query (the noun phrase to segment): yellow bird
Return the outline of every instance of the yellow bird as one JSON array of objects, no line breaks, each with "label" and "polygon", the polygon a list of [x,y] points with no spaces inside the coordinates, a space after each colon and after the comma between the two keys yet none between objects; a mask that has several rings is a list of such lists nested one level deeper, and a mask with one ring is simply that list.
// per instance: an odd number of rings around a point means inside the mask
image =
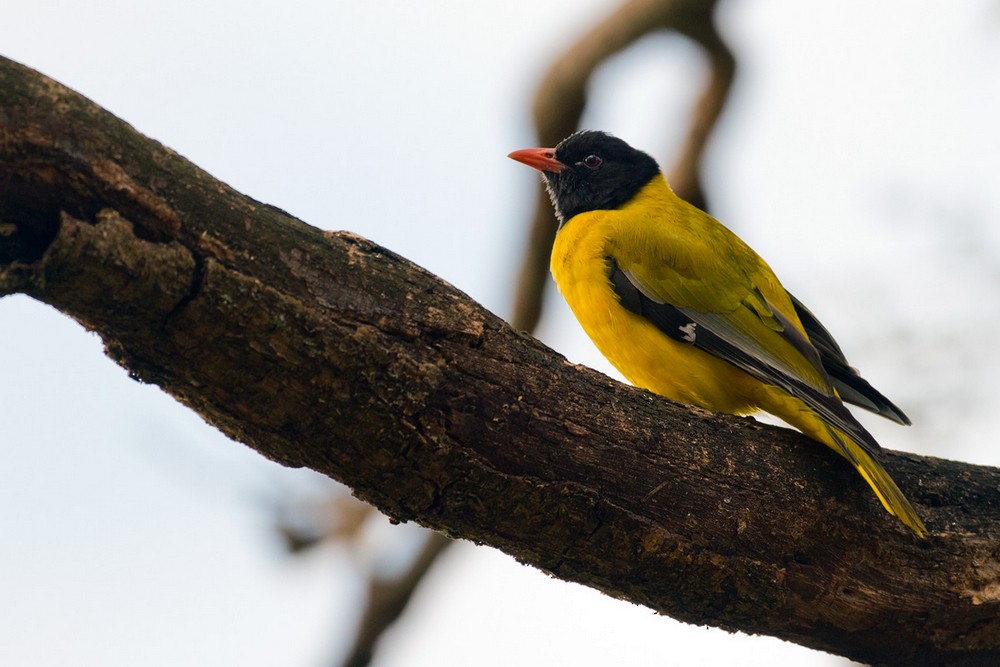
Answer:
[{"label": "yellow bird", "polygon": [[843,400],[905,425],[911,421],[851,367],[828,330],[796,299],[786,291],[764,260],[720,222],[674,195],[654,158],[603,132],[585,131],[573,134],[553,148],[532,148],[512,152],[509,157],[541,171],[560,224],[551,256],[551,273],[578,320],[601,352],[631,383],[669,398],[721,412],[743,415],[759,410],[771,413],[842,455],[859,471],[887,510],[923,538],[927,531],[922,521],[879,461],[881,447],[845,407]]}]

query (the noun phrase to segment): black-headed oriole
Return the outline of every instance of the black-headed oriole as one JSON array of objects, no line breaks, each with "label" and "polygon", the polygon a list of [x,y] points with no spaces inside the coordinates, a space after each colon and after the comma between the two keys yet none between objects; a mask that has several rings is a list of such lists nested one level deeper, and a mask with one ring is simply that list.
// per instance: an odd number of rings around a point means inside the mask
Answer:
[{"label": "black-headed oriole", "polygon": [[721,412],[745,414],[760,410],[773,414],[841,454],[862,474],[886,509],[922,537],[927,533],[923,522],[878,460],[882,449],[844,405],[845,400],[902,424],[910,424],[904,413],[868,383],[847,362],[838,344],[812,313],[784,289],[768,265],[737,236],[712,217],[674,195],[654,158],[603,132],[583,130],[552,147],[515,150],[510,157],[542,172],[559,224],[551,258],[551,272],[579,322],[603,354],[631,383],[669,398]]}]

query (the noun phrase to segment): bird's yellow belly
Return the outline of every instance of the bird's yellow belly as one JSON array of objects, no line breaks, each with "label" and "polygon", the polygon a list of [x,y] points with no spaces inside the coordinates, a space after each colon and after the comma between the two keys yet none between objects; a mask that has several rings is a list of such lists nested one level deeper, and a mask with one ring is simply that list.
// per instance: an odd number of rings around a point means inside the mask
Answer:
[{"label": "bird's yellow belly", "polygon": [[560,290],[583,327],[602,354],[633,384],[672,399],[731,414],[747,414],[759,408],[760,384],[738,368],[684,343],[673,340],[645,319],[625,309],[614,293],[608,277],[608,267],[603,258],[592,258],[588,261],[558,261],[554,253],[553,273]]}]

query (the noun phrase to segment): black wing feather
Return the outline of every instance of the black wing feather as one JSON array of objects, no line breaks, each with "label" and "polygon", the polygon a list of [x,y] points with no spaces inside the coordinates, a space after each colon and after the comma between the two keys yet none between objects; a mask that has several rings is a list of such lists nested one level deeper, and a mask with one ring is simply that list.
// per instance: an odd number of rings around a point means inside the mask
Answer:
[{"label": "black wing feather", "polygon": [[[676,341],[690,345],[734,365],[764,383],[779,387],[803,401],[829,424],[846,433],[871,455],[878,457],[881,449],[877,442],[855,419],[836,396],[822,392],[791,374],[753,354],[720,334],[717,326],[713,326],[713,315],[686,308],[681,308],[652,299],[630,280],[626,272],[622,271],[614,257],[608,257],[610,279],[615,292],[626,309],[647,319],[661,331]],[[846,448],[842,448],[849,461],[855,459]],[[802,342],[795,341],[796,348]]]},{"label": "black wing feather", "polygon": [[793,305],[810,341],[819,353],[821,362],[830,377],[833,384],[844,401],[873,412],[903,425],[910,425],[911,421],[901,410],[863,378],[856,369],[850,366],[839,346],[828,331],[811,312],[797,299],[789,293]]}]

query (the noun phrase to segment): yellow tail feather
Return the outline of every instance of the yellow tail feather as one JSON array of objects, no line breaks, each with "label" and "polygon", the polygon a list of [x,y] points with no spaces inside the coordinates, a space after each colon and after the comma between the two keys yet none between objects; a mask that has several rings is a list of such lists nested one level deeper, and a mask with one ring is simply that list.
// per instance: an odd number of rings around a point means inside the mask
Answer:
[{"label": "yellow tail feather", "polygon": [[886,510],[915,532],[920,538],[927,535],[926,527],[912,506],[881,464],[861,446],[844,432],[828,424],[814,411],[799,400],[783,392],[770,391],[758,396],[758,404],[772,414],[778,416],[810,437],[830,447],[849,461],[870,486]]},{"label": "yellow tail feather", "polygon": [[828,428],[840,446],[849,453],[847,457],[871,487],[887,511],[898,518],[921,538],[927,536],[927,529],[912,506],[881,464],[845,434],[837,429]]}]

